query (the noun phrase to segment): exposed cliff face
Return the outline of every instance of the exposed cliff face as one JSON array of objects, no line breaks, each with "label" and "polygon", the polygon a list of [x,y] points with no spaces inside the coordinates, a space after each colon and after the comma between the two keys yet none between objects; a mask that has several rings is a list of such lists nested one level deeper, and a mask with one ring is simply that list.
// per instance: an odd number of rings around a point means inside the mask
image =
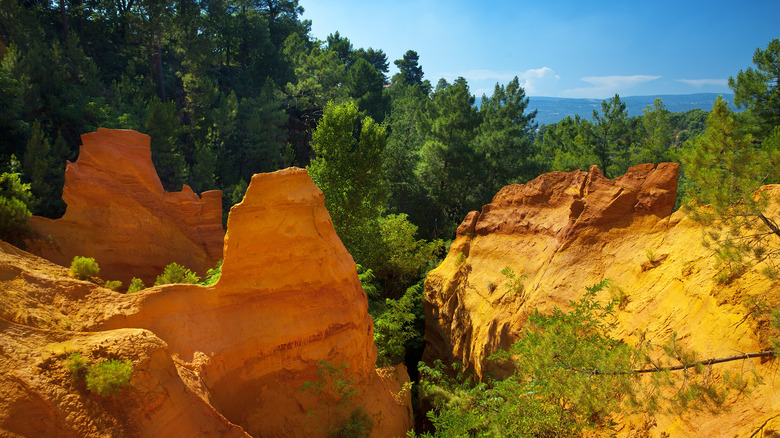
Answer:
[{"label": "exposed cliff face", "polygon": [[[703,229],[679,211],[671,215],[676,189],[677,165],[664,163],[655,169],[650,165],[632,167],[625,176],[608,181],[596,170],[546,174],[524,185],[504,187],[482,211],[469,213],[461,226],[447,258],[426,280],[426,347],[424,359],[458,360],[481,374],[505,375],[510,370],[498,368],[485,359],[498,349],[510,346],[523,328],[529,313],[537,308],[544,313],[580,297],[587,287],[607,278],[612,279],[611,293],[625,294],[629,302],[618,314],[619,326],[614,335],[632,342],[641,334],[658,345],[667,341],[673,332],[704,358],[729,356],[739,352],[758,351],[768,348],[765,326],[751,316],[742,302],[749,296],[760,296],[772,303],[780,302],[780,291],[775,283],[760,275],[761,265],[727,286],[715,283],[712,253],[701,245]],[[757,387],[752,398],[740,399],[736,408],[715,416],[699,412],[681,416],[659,415],[654,433],[668,432],[673,436],[748,436],[780,410],[780,397],[767,385]],[[523,294],[511,293],[500,271],[508,266],[527,277]],[[717,372],[754,367],[766,376],[774,375],[769,364],[754,360],[750,364],[739,362],[721,365]],[[780,187],[769,187],[775,193],[780,196]],[[609,291],[601,298],[610,299]]]},{"label": "exposed cliff face", "polygon": [[[201,436],[248,437],[246,433],[215,410],[187,380],[188,369],[181,365],[164,340],[147,330],[136,328],[124,328],[113,330],[94,330],[89,326],[128,305],[126,297],[93,284],[68,278],[66,269],[0,242],[0,342],[0,435],[17,437],[51,436],[70,437],[125,436],[157,437],[162,436]],[[133,361],[132,389],[114,398],[102,398],[87,392],[84,381],[74,382],[65,366],[68,356],[77,351],[91,364],[111,358]]]},{"label": "exposed cliff face", "polygon": [[165,191],[151,161],[150,137],[135,131],[100,129],[96,132],[82,135],[82,144],[78,159],[66,167],[63,197],[68,209],[62,218],[54,220],[33,216],[30,224],[39,237],[27,243],[27,250],[64,266],[69,266],[75,256],[94,257],[100,266],[102,278],[124,281],[125,287],[133,276],[138,277],[151,285],[166,265],[176,262],[196,271],[202,275],[222,258],[223,237],[221,191],[204,192],[200,198],[186,185],[181,192],[170,193]]},{"label": "exposed cliff face", "polygon": [[[339,240],[324,205],[324,197],[303,169],[291,169],[254,176],[243,201],[231,210],[225,242],[223,276],[215,286],[167,285],[125,295],[67,277],[67,270],[0,242],[0,385],[0,432],[22,435],[102,436],[108,431],[117,436],[324,436],[344,419],[327,399],[300,390],[304,382],[317,380],[318,361],[348,365],[342,378],[352,380],[358,393],[351,407],[362,407],[374,421],[373,437],[403,436],[412,423],[409,393],[401,390],[408,377],[403,367],[376,371],[372,323],[353,260]],[[73,383],[64,367],[67,356],[76,351],[95,361],[113,356],[134,361],[133,387],[114,400],[103,400]],[[44,419],[34,426],[28,425],[32,417]]]},{"label": "exposed cliff face", "polygon": [[[304,169],[289,169],[271,174],[254,175],[243,201],[232,208],[229,216],[222,278],[213,288],[181,285],[161,288],[135,296],[138,301],[130,311],[123,311],[98,323],[96,327],[102,330],[128,326],[148,329],[167,342],[171,352],[193,368],[203,387],[209,388],[209,400],[219,412],[254,436],[300,436],[302,432],[327,431],[327,419],[323,414],[307,420],[306,409],[321,409],[322,400],[300,391],[305,381],[317,381],[317,361],[322,360],[336,365],[349,363],[344,378],[353,378],[360,395],[356,405],[364,407],[377,424],[376,436],[403,435],[410,424],[410,403],[400,403],[392,396],[402,390],[394,377],[385,382],[375,371],[376,349],[373,343],[373,325],[367,310],[367,300],[357,277],[355,264],[336,234],[324,204],[324,197]],[[408,379],[403,371],[395,377]]]}]

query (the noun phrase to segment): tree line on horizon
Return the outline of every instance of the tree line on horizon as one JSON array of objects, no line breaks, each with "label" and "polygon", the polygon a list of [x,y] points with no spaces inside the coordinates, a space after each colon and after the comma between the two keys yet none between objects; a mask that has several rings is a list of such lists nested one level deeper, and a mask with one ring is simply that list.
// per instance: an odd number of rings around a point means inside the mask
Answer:
[{"label": "tree line on horizon", "polygon": [[[300,19],[304,9],[294,0],[207,0],[127,1],[88,0],[32,1],[2,0],[0,19],[0,95],[6,104],[0,109],[0,158],[7,164],[13,154],[20,163],[22,179],[32,186],[35,214],[56,218],[64,212],[61,196],[65,160],[74,160],[81,134],[102,127],[134,129],[151,135],[153,160],[166,190],[178,190],[186,183],[198,192],[215,188],[224,191],[226,209],[240,199],[251,175],[294,165],[305,167],[316,157],[311,138],[329,103],[355,102],[361,115],[384,125],[387,144],[382,153],[382,176],[388,189],[383,211],[407,214],[424,238],[449,238],[465,212],[487,203],[496,191],[508,183],[525,181],[550,170],[584,168],[596,162],[615,175],[629,163],[662,159],[659,147],[641,157],[629,148],[649,149],[646,138],[653,135],[657,144],[703,130],[703,110],[671,115],[658,103],[650,116],[629,118],[617,95],[593,122],[576,117],[537,130],[525,93],[517,80],[497,87],[477,105],[465,79],[438,82],[434,88],[425,78],[417,53],[411,50],[394,62],[400,73],[388,79],[389,61],[382,49],[356,48],[337,31],[321,42],[310,35],[311,21]],[[611,160],[610,148],[625,156]]]}]

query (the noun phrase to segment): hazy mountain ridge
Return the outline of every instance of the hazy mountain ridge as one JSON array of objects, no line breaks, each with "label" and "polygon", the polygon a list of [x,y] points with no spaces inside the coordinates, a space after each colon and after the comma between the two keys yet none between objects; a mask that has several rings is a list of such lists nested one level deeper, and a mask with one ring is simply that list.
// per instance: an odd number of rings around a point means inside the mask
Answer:
[{"label": "hazy mountain ridge", "polygon": [[[586,119],[591,119],[593,110],[596,109],[600,111],[603,99],[578,98],[541,97],[533,96],[529,98],[529,110],[538,109],[536,120],[539,125],[555,123],[569,116],[573,116],[577,114]],[[698,108],[707,111],[711,109],[714,102],[720,94],[716,93],[696,93],[698,94],[675,95],[629,96],[620,98],[625,102],[629,116],[636,116],[641,115],[643,110],[654,103],[655,98],[661,98],[667,109],[672,112],[682,112]],[[729,103],[733,102],[734,94],[721,94]],[[476,102],[478,106],[482,100],[478,96]]]},{"label": "hazy mountain ridge", "polygon": [[[540,97],[529,97],[529,108],[538,110],[536,119],[539,125],[555,123],[567,117],[577,114],[586,119],[591,119],[594,108],[600,111],[603,99]],[[653,105],[655,98],[661,98],[667,109],[672,112],[683,112],[698,108],[709,111],[717,98],[720,94],[714,93],[700,93],[684,95],[657,95],[620,97],[625,102],[629,116],[636,116],[641,115],[643,110],[649,105]],[[734,94],[722,94],[728,102],[733,102]]]}]

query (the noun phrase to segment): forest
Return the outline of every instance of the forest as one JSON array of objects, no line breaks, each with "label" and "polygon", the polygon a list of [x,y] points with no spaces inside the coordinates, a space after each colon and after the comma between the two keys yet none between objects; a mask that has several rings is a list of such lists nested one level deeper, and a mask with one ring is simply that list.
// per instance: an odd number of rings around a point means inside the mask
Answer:
[{"label": "forest", "polygon": [[[710,112],[698,110],[672,114],[659,98],[639,116],[630,118],[619,95],[606,99],[590,119],[572,116],[553,124],[538,126],[519,78],[497,86],[477,104],[466,80],[426,80],[419,55],[411,49],[393,63],[400,72],[389,78],[390,60],[380,48],[355,48],[347,36],[334,31],[324,42],[311,36],[311,22],[301,18],[304,9],[294,0],[24,0],[0,0],[0,164],[0,239],[20,242],[29,214],[55,218],[65,211],[61,195],[66,160],[75,160],[81,134],[103,127],[133,129],[151,135],[152,159],[166,190],[179,191],[185,183],[197,192],[222,189],[224,212],[241,200],[252,175],[292,166],[305,167],[323,192],[336,229],[355,260],[375,318],[377,345],[382,363],[407,362],[412,370],[422,350],[422,279],[442,255],[465,213],[482,208],[503,185],[526,182],[546,172],[585,169],[596,164],[609,179],[623,174],[632,164],[681,161],[679,206],[695,200],[724,207],[716,213],[728,217],[735,202],[746,199],[763,184],[780,182],[777,168],[780,145],[780,39],[756,50],[754,65],[729,79],[739,113],[719,99]],[[773,252],[726,245],[720,250],[729,276],[752,259],[770,256]],[[777,234],[777,226],[762,214],[765,204],[741,204]],[[728,182],[714,188],[708,181]]]}]

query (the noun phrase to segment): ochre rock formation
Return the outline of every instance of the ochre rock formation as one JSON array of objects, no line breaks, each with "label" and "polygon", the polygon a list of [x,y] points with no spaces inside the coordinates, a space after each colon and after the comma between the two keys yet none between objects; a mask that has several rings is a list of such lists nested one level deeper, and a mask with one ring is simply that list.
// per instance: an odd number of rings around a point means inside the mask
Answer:
[{"label": "ochre rock formation", "polygon": [[[614,336],[635,343],[639,335],[657,345],[667,343],[674,331],[685,346],[698,352],[701,358],[725,357],[744,352],[764,351],[769,347],[765,321],[756,320],[743,303],[747,297],[759,297],[769,303],[780,303],[780,288],[761,273],[761,264],[727,285],[716,283],[713,253],[702,246],[702,228],[680,211],[672,212],[676,192],[677,164],[633,166],[624,176],[609,181],[597,170],[547,173],[526,184],[505,186],[481,212],[469,212],[458,230],[457,236],[445,261],[427,276],[425,289],[426,345],[424,360],[461,361],[480,375],[507,375],[511,370],[486,358],[499,349],[508,348],[518,337],[533,309],[548,313],[555,306],[566,308],[570,300],[579,299],[587,287],[608,278],[613,284],[600,298],[606,300],[615,295],[623,295],[628,303],[616,313],[619,323]],[[749,436],[764,425],[763,431],[780,431],[780,425],[769,420],[780,412],[780,397],[771,383],[756,387],[750,397],[731,398],[732,409],[714,415],[706,411],[658,415],[651,436]],[[717,376],[728,370],[739,372],[754,369],[771,381],[775,362],[756,360],[719,364],[715,370]],[[519,275],[526,275],[523,294],[512,293],[501,270],[509,266]],[[621,436],[642,425],[641,419],[625,418]],[[780,198],[780,186],[766,187],[775,199]]]},{"label": "ochre rock formation", "polygon": [[[225,240],[223,274],[216,286],[166,285],[127,295],[66,277],[67,271],[4,244],[0,253],[0,308],[1,336],[18,340],[3,346],[1,388],[12,388],[0,404],[0,430],[25,436],[29,430],[12,414],[22,408],[47,418],[48,426],[31,432],[67,436],[98,436],[95,430],[105,427],[117,436],[271,436],[275,437],[326,436],[330,429],[342,424],[354,408],[362,408],[374,422],[372,437],[403,436],[412,423],[409,391],[403,389],[408,377],[403,367],[375,370],[376,355],[372,323],[353,260],[339,240],[324,205],[324,198],[304,169],[291,169],[254,176],[242,203],[231,208]],[[108,403],[72,384],[64,367],[66,357],[76,350],[91,358],[117,357],[134,361],[133,386]],[[340,409],[327,391],[320,395],[301,390],[305,382],[319,382],[318,370],[323,364],[348,365],[336,380],[351,381],[357,394],[351,404]],[[127,411],[122,409],[127,396],[133,401]],[[89,424],[88,419],[96,416],[101,419]],[[141,401],[154,400],[150,408]]]},{"label": "ochre rock formation", "polygon": [[66,167],[63,199],[67,206],[64,216],[55,220],[33,216],[31,225],[38,237],[27,242],[27,250],[64,266],[69,266],[75,256],[94,257],[99,264],[102,277],[109,280],[121,280],[126,287],[132,277],[139,277],[147,284],[152,284],[167,265],[175,261],[202,275],[222,258],[223,237],[221,191],[205,191],[200,198],[186,184],[180,192],[169,193],[164,190],[151,160],[150,137],[134,131],[101,129],[96,132],[83,135],[78,159]]}]

